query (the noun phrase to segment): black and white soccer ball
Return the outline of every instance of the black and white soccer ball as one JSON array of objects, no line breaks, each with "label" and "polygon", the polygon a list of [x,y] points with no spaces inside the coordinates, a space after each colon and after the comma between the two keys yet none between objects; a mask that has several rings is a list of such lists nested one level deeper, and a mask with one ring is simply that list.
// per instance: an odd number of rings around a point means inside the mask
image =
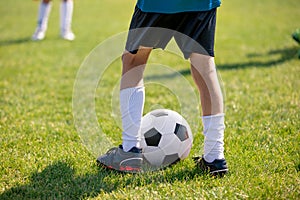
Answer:
[{"label": "black and white soccer ball", "polygon": [[142,119],[141,127],[142,137],[142,144],[144,160],[148,165],[150,170],[155,170],[160,169],[166,167],[186,158],[189,154],[192,146],[193,140],[193,136],[189,125],[185,119],[181,115],[174,111],[166,109],[157,109],[146,114]]}]

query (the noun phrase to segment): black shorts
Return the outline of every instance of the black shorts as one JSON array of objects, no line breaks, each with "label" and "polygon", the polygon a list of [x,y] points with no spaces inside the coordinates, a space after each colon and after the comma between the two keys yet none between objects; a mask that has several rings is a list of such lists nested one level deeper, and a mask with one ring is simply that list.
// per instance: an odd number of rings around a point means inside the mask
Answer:
[{"label": "black shorts", "polygon": [[207,55],[214,57],[214,43],[216,20],[216,8],[208,11],[190,12],[185,12],[172,14],[152,13],[143,12],[136,6],[130,25],[126,46],[126,50],[135,55],[140,47],[160,48],[164,49],[171,39],[174,38],[178,46],[184,55],[187,60],[191,53],[197,53]]}]

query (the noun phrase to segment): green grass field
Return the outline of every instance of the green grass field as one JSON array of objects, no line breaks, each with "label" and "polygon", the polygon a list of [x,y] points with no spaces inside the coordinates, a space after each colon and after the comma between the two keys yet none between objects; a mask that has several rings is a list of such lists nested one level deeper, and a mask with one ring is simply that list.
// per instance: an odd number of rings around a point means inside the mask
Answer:
[{"label": "green grass field", "polygon": [[[54,1],[46,39],[40,42],[32,42],[30,38],[35,28],[38,2],[33,1],[12,0],[0,2],[0,159],[0,199],[168,199],[300,199],[300,60],[296,57],[300,46],[292,40],[291,35],[295,29],[300,28],[299,2],[292,0],[241,1],[237,0],[224,1],[218,13],[216,40],[216,63],[221,77],[225,96],[226,116],[225,154],[231,173],[221,179],[216,179],[198,172],[192,161],[192,156],[201,154],[203,139],[201,121],[190,122],[195,138],[192,152],[186,160],[162,171],[135,175],[117,173],[101,169],[96,166],[94,153],[88,150],[81,140],[74,121],[72,103],[73,89],[78,71],[84,60],[97,45],[114,35],[127,30],[135,1],[117,0],[113,1],[105,0],[75,1],[73,29],[77,37],[73,42],[64,41],[59,38],[59,1]],[[103,130],[117,146],[121,140],[120,128],[111,111],[117,109],[111,102],[112,91],[118,82],[122,63],[117,59],[109,67],[95,92],[96,114]],[[146,92],[145,114],[158,105],[178,111],[180,106],[172,91],[158,85],[149,85]],[[151,56],[149,62],[172,66],[174,70],[181,72],[184,78],[196,89],[188,70],[188,63],[172,53],[155,50]],[[176,81],[176,77],[169,76],[168,81]],[[189,111],[190,116],[202,114]]]}]

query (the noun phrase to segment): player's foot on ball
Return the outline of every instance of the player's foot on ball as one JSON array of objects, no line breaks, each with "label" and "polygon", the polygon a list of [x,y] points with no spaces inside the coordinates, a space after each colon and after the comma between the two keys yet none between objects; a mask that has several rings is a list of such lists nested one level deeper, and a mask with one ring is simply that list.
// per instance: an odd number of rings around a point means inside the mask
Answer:
[{"label": "player's foot on ball", "polygon": [[198,168],[204,172],[206,172],[213,176],[217,176],[221,177],[228,173],[228,168],[225,159],[216,159],[212,162],[210,163],[206,161],[205,160],[202,155],[202,157],[195,157],[193,158]]},{"label": "player's foot on ball", "polygon": [[142,150],[135,147],[132,148],[129,152],[125,152],[122,147],[122,145],[119,146],[111,149],[105,154],[99,157],[98,156],[97,162],[100,166],[111,169],[123,172],[137,173],[142,171],[142,165],[143,161]]}]

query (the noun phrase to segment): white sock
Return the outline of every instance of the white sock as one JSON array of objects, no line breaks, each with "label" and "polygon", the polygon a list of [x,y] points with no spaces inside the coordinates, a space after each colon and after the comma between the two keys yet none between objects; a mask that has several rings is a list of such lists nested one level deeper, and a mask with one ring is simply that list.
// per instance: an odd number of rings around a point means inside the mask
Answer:
[{"label": "white sock", "polygon": [[61,2],[60,11],[60,19],[61,33],[64,34],[66,32],[71,31],[72,18],[73,12],[73,4],[74,6],[73,0],[66,0],[68,1],[63,1]]},{"label": "white sock", "polygon": [[204,159],[208,162],[212,162],[216,159],[223,159],[224,157],[224,131],[225,127],[224,120],[224,114],[217,114],[219,115],[203,116],[202,118],[204,129],[203,131],[204,135]]},{"label": "white sock", "polygon": [[47,30],[48,20],[51,10],[52,4],[51,2],[47,3],[45,3],[41,0],[40,7],[39,7],[38,24],[38,29],[42,30],[40,31],[45,31]]},{"label": "white sock", "polygon": [[145,95],[145,90],[143,86],[139,87],[135,87],[123,89],[120,92],[120,107],[122,119],[122,130],[123,150],[127,152],[133,147],[135,147],[140,148],[141,134],[140,128],[144,105]]}]

